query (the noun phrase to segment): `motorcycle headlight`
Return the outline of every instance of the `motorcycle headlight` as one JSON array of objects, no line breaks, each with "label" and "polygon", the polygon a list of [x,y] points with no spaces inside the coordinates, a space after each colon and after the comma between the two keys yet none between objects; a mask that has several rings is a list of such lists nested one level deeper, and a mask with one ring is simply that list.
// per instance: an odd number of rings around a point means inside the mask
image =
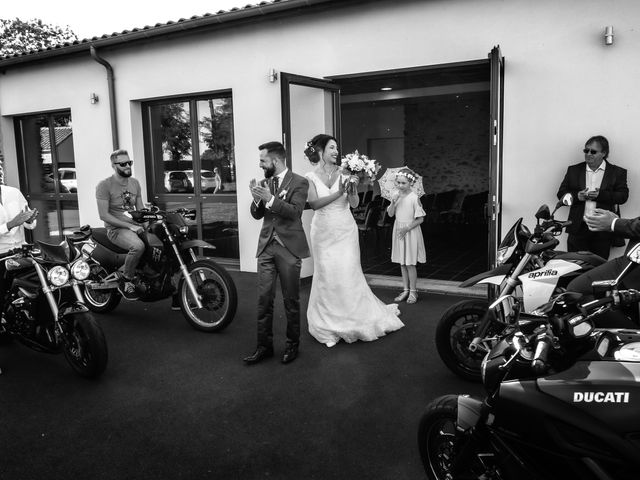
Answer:
[{"label": "motorcycle headlight", "polygon": [[48,279],[51,284],[57,287],[59,287],[67,283],[69,279],[69,271],[65,267],[59,266],[54,266],[48,273]]},{"label": "motorcycle headlight", "polygon": [[189,230],[189,227],[185,225],[179,227],[179,232],[182,234],[187,234]]},{"label": "motorcycle headlight", "polygon": [[90,266],[86,261],[82,260],[77,260],[71,267],[71,275],[76,279],[82,281],[87,279],[90,273]]}]

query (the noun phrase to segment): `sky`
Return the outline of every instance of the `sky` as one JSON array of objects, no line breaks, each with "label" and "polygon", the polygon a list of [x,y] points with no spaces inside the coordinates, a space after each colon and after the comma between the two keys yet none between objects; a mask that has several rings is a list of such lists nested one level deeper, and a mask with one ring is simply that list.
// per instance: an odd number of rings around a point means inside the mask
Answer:
[{"label": "sky", "polygon": [[93,2],[85,0],[1,0],[0,5],[0,18],[5,19],[19,18],[24,21],[35,18],[41,19],[45,23],[62,27],[69,26],[80,39],[133,29],[179,19],[207,13],[215,13],[220,10],[228,10],[234,7],[242,7],[248,4],[257,4],[262,0],[158,0],[152,1],[130,0],[107,0],[103,2]]}]

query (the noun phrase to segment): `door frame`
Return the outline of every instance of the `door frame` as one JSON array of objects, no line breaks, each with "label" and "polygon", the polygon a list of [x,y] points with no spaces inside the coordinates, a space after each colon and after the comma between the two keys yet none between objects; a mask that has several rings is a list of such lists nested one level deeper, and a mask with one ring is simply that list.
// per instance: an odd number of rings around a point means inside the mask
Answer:
[{"label": "door frame", "polygon": [[317,88],[329,91],[332,95],[332,103],[334,135],[338,141],[338,147],[341,148],[341,123],[340,100],[340,86],[332,80],[323,79],[282,72],[280,73],[281,99],[282,131],[282,142],[285,147],[287,166],[292,169],[291,132],[291,99],[290,95],[291,91],[290,86],[295,85]]}]

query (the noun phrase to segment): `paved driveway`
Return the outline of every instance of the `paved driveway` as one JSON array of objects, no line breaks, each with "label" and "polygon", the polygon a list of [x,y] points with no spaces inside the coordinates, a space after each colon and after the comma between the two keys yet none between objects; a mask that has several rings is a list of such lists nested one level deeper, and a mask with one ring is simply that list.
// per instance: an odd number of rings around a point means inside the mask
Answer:
[{"label": "paved driveway", "polygon": [[[416,446],[416,428],[423,406],[432,398],[447,393],[480,393],[480,386],[461,381],[443,367],[434,349],[433,334],[438,316],[459,297],[423,293],[417,305],[402,305],[405,328],[373,343],[340,344],[330,349],[315,342],[307,333],[304,323],[300,357],[289,366],[279,363],[284,341],[284,321],[280,297],[277,301],[276,358],[248,368],[240,360],[255,347],[255,274],[233,273],[241,297],[236,320],[221,334],[204,334],[191,329],[178,312],[169,311],[169,301],[152,304],[123,302],[112,314],[97,317],[106,332],[110,358],[106,373],[98,382],[77,378],[61,356],[42,355],[18,345],[0,347],[0,419],[0,478],[4,480],[65,479],[425,479]],[[398,292],[376,287],[379,297],[388,303]],[[310,288],[304,287],[303,308]]]}]

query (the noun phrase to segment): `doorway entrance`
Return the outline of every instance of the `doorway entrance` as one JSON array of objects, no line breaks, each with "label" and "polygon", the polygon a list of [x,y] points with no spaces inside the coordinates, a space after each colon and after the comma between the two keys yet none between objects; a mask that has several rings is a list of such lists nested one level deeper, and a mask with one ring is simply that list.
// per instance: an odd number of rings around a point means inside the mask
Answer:
[{"label": "doorway entrance", "polygon": [[[421,226],[427,249],[427,263],[418,265],[419,278],[459,282],[487,269],[495,261],[495,250],[500,234],[500,222],[502,75],[502,58],[496,46],[485,60],[338,76],[322,80],[283,73],[283,137],[289,152],[293,146],[292,165],[295,170],[309,170],[298,157],[295,147],[319,132],[333,133],[339,140],[342,155],[357,150],[380,162],[379,179],[387,168],[408,166],[422,176],[425,193],[420,199],[426,214]],[[361,205],[353,212],[361,232],[361,257],[364,273],[397,276],[401,273],[398,265],[390,262],[392,221],[384,214],[388,201],[381,197],[378,185],[360,186]],[[304,112],[305,123],[314,118],[314,131],[291,120],[301,116],[296,112]],[[309,111],[317,111],[323,114],[311,116]],[[307,95],[295,94],[302,89]]]}]

